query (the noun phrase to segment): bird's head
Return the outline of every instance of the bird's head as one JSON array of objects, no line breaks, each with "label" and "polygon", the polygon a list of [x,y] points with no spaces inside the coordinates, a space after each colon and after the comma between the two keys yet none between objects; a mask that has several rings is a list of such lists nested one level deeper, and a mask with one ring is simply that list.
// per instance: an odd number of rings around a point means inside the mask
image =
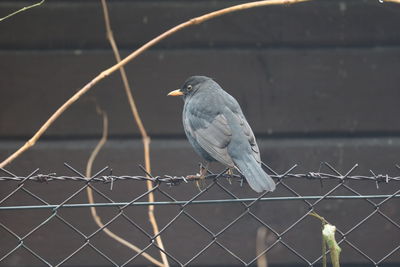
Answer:
[{"label": "bird's head", "polygon": [[168,93],[168,96],[183,96],[184,99],[193,95],[197,92],[202,88],[206,88],[205,86],[201,86],[208,82],[213,80],[212,79],[205,76],[193,76],[189,78],[188,78],[180,89],[175,90]]}]

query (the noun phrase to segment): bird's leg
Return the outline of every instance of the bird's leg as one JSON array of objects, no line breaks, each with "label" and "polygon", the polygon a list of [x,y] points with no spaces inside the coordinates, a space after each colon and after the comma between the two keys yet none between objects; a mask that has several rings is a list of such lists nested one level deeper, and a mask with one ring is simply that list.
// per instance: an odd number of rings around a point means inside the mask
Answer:
[{"label": "bird's leg", "polygon": [[209,165],[211,163],[207,162],[205,166],[204,165],[200,163],[200,169],[199,173],[200,175],[200,179],[205,179],[206,176],[208,171]]},{"label": "bird's leg", "polygon": [[189,175],[185,177],[188,179],[204,179],[206,177],[208,169],[209,163],[208,161],[205,167],[202,163],[199,163],[200,168],[199,173],[197,173],[194,175]]},{"label": "bird's leg", "polygon": [[209,165],[209,163],[208,161],[204,167],[204,165],[200,163],[200,167],[199,174],[198,173],[199,180],[196,180],[196,184],[198,188],[201,192],[202,189],[201,188],[205,185],[204,180],[207,174],[208,169]]},{"label": "bird's leg", "polygon": [[242,187],[245,180],[245,177],[239,169],[235,166],[235,168],[239,174],[240,178],[241,178],[240,182],[240,186]]},{"label": "bird's leg", "polygon": [[233,178],[234,172],[233,173],[234,168],[228,168],[227,172],[226,172],[228,176],[228,180],[230,184],[232,184],[231,179]]}]

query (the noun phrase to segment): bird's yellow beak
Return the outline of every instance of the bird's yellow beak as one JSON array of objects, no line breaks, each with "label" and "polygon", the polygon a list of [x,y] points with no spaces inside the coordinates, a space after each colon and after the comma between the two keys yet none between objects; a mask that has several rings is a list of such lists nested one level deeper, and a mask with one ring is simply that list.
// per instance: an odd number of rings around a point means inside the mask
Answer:
[{"label": "bird's yellow beak", "polygon": [[180,89],[176,89],[178,90],[174,90],[168,93],[168,96],[179,96],[183,95],[183,94]]}]

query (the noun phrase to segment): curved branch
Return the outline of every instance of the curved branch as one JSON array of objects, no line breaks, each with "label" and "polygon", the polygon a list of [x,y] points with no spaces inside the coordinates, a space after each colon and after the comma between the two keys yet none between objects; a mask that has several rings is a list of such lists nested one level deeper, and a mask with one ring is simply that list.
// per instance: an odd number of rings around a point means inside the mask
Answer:
[{"label": "curved branch", "polygon": [[400,4],[400,0],[378,0],[383,3],[384,2],[391,2]]},{"label": "curved branch", "polygon": [[185,28],[202,23],[211,19],[217,17],[230,13],[238,11],[262,6],[273,5],[291,4],[309,1],[311,0],[268,0],[264,1],[260,1],[242,4],[222,9],[191,19],[176,26],[156,37],[139,48],[118,63],[100,73],[63,104],[41,127],[34,135],[31,139],[27,141],[24,145],[2,162],[0,164],[1,169],[10,163],[31,147],[34,146],[37,141],[62,113],[74,103],[83,95],[99,82],[141,54],[148,49],[167,37]]},{"label": "curved branch", "polygon": [[[151,173],[150,156],[150,139],[145,128],[136,105],[127,76],[126,72],[124,67],[119,68],[125,91],[133,117],[139,129],[142,139],[144,154],[145,168],[148,173]],[[159,235],[159,229],[154,212],[154,206],[150,205],[148,208],[148,212],[149,220],[153,228],[154,235],[156,236],[156,242],[160,249],[160,253],[163,264],[160,263],[151,256],[151,259],[157,261],[157,264],[153,261],[151,262],[159,266],[169,267],[168,259],[165,253],[163,253],[164,247],[161,236]],[[113,34],[106,0],[101,0],[107,37],[112,48],[117,63],[121,62],[121,58],[118,47]],[[150,202],[154,202],[154,195],[152,191],[153,187],[153,183],[151,181],[147,181],[146,183],[148,191],[150,191],[148,197]],[[134,245],[128,242],[130,246],[125,242],[121,242],[119,237],[115,234],[111,232],[109,235],[116,240],[129,247],[137,252]],[[146,258],[150,260],[148,254],[141,254]]]},{"label": "curved branch", "polygon": [[41,1],[35,4],[29,5],[31,6],[26,6],[16,11],[1,18],[0,17],[0,22],[4,21],[4,20],[9,18],[17,14],[32,8],[42,5],[45,1],[46,0],[41,0]]},{"label": "curved branch", "polygon": [[[141,249],[125,239],[119,236],[106,227],[101,218],[97,212],[96,207],[90,207],[91,215],[95,222],[98,227],[106,234],[113,239],[129,248],[138,253],[141,253],[141,255],[152,263],[157,266],[164,266],[164,264],[145,252]],[[108,134],[108,118],[106,113],[98,107],[96,109],[98,114],[102,116],[103,120],[103,125],[102,136],[100,140],[92,152],[87,162],[85,174],[87,178],[91,177],[93,163],[99,152],[105,144],[107,140]],[[92,188],[89,185],[86,189],[89,203],[94,204],[94,197]]]}]

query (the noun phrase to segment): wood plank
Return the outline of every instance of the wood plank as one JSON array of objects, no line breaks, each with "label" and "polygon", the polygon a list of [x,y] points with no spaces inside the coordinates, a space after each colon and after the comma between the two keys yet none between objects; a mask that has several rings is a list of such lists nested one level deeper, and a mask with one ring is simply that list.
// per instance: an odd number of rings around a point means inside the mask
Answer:
[{"label": "wood plank", "polygon": [[[400,138],[323,139],[293,139],[259,140],[262,158],[279,173],[284,172],[295,163],[301,164],[293,173],[317,172],[321,161],[328,161],[344,174],[357,162],[361,166],[353,173],[368,175],[371,168],[375,173],[398,175],[398,171],[393,165],[398,162],[400,147]],[[19,175],[26,175],[39,166],[43,174],[55,172],[59,175],[75,175],[62,166],[62,162],[66,161],[83,173],[88,155],[95,144],[94,140],[81,141],[51,141],[41,142],[7,168]],[[83,238],[55,219],[25,240],[25,244],[54,264],[86,242]],[[186,140],[153,140],[152,145],[153,175],[184,175],[196,172],[198,159]],[[377,213],[362,226],[347,236],[348,240],[375,259],[382,257],[398,245],[400,231],[392,224]],[[163,235],[167,250],[182,261],[188,260],[212,240],[211,236],[183,215]],[[115,175],[134,175],[141,174],[137,166],[142,160],[142,146],[140,140],[111,140],[100,153],[94,165],[94,171],[110,165]],[[364,200],[325,200],[316,206],[316,211],[345,232],[376,209]],[[308,211],[308,205],[301,201],[276,201],[259,203],[251,211],[258,216],[279,233],[283,231]],[[256,231],[261,225],[249,216],[245,216],[225,233],[218,236],[218,240],[240,256],[248,260],[254,257]],[[283,240],[311,261],[320,254],[320,222],[310,217],[295,227],[284,236]],[[214,233],[218,232],[245,209],[241,204],[218,204],[214,205],[191,205],[186,210]],[[1,222],[17,233],[22,235],[49,216],[51,211],[31,210],[27,211],[0,211]],[[84,184],[77,182],[50,182],[46,183],[29,183],[25,187],[53,205],[60,203]],[[143,182],[116,181],[110,191],[110,184],[96,184],[96,187],[115,201],[130,201],[146,190]],[[59,209],[59,215],[88,235],[97,229],[87,208],[77,209]],[[90,242],[120,264],[133,255],[131,251],[115,243],[100,232]],[[321,195],[329,191],[338,182],[324,182],[322,188],[319,181],[303,180],[289,180],[284,182],[301,195]],[[125,220],[119,219],[108,227],[141,247],[148,245],[148,239]],[[351,181],[345,184],[362,194],[387,194],[399,190],[396,183],[383,184],[377,189],[375,183]],[[194,263],[199,265],[216,264],[234,265],[238,263],[228,254],[215,247],[211,248]],[[305,264],[282,245],[278,245],[268,253],[269,264]],[[174,187],[162,186],[163,190],[178,200],[187,200],[199,192],[193,183],[183,184]],[[125,213],[147,231],[151,231],[146,217],[147,213],[145,207],[131,207]],[[156,215],[162,227],[180,211],[177,207],[156,206]],[[39,203],[24,192],[20,191],[0,206],[23,205],[35,205]],[[246,184],[242,187],[237,183],[230,184],[227,180],[220,182],[239,197],[256,197]],[[361,255],[343,244],[342,264],[367,262]],[[399,199],[391,199],[379,209],[395,221],[400,221],[398,210]],[[2,240],[1,253],[9,250],[18,244],[17,240],[0,228],[0,236]],[[199,199],[224,199],[230,197],[215,187]],[[17,187],[16,182],[0,182],[0,200]],[[29,264],[31,259],[16,253],[6,259],[4,265],[17,261],[22,265]],[[0,157],[18,147],[19,143],[11,142],[0,142]],[[119,211],[111,208],[99,208],[99,213],[106,222]],[[294,196],[280,184],[272,195],[268,197]],[[70,264],[87,263],[87,252],[74,256]],[[68,203],[87,203],[85,194],[80,194]],[[90,265],[105,264],[101,258],[93,255]],[[343,187],[332,195],[354,195]],[[399,262],[400,254],[396,253],[384,263]],[[168,200],[158,192],[155,198],[160,201]],[[275,239],[270,231],[267,243],[272,243]],[[212,170],[217,171],[222,168],[214,163]],[[134,264],[145,264],[140,257]],[[104,201],[100,196],[96,195],[96,202]],[[67,244],[61,248],[55,244]],[[323,167],[323,172],[332,173]]]},{"label": "wood plank", "polygon": [[[398,103],[400,78],[396,71],[400,68],[400,49],[378,48],[374,49],[318,49],[206,50],[185,50],[169,51],[161,50],[148,52],[126,67],[133,86],[135,96],[146,127],[152,136],[183,136],[181,121],[182,101],[178,99],[166,96],[167,92],[180,86],[187,77],[194,74],[203,74],[214,78],[229,92],[237,98],[256,134],[260,136],[269,135],[277,136],[292,135],[397,135],[400,129],[397,116],[400,112]],[[2,51],[0,65],[2,72],[0,79],[0,137],[26,137],[32,135],[52,113],[78,89],[114,62],[112,55],[104,51],[88,51],[21,52]],[[53,125],[46,136],[61,136],[78,137],[98,135],[101,128],[101,120],[95,112],[94,98],[110,114],[110,136],[125,136],[139,133],[132,120],[126,99],[122,89],[119,74],[114,74],[98,85],[86,96],[75,104]]]},{"label": "wood plank", "polygon": [[[162,42],[159,47],[229,47],[248,46],[253,47],[276,46],[329,46],[400,45],[397,27],[400,23],[399,8],[392,4],[382,4],[377,1],[349,1],[332,0],[328,1],[316,1],[286,7],[278,6],[259,8],[225,16],[184,31]],[[101,9],[99,1],[50,1],[41,6],[0,23],[0,48],[80,48],[109,48],[105,35]],[[110,1],[109,5],[113,28],[117,41],[121,47],[131,49],[146,42],[166,30],[193,17],[245,1]],[[24,2],[16,1],[1,1],[0,6],[0,15],[4,15],[24,6]]]}]

